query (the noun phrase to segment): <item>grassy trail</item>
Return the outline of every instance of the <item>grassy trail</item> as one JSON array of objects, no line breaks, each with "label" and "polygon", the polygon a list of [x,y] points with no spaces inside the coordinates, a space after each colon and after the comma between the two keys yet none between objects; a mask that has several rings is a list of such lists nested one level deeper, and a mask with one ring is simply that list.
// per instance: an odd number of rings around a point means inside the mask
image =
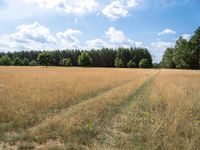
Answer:
[{"label": "grassy trail", "polygon": [[[166,80],[160,80],[164,78],[165,72],[160,71],[157,75],[153,76],[150,80],[146,81],[133,95],[129,97],[129,100],[118,107],[114,109],[113,113],[107,114],[107,121],[102,120],[101,127],[101,131],[96,140],[94,144],[92,149],[123,149],[127,150],[150,149],[152,150],[157,149],[170,149],[196,150],[200,148],[199,139],[200,141],[200,126],[199,122],[200,118],[199,113],[199,108],[200,104],[198,98],[200,95],[192,96],[188,94],[192,89],[186,89],[184,87],[180,81],[184,80],[173,76],[172,75],[171,79],[175,78],[177,80],[172,80],[173,82],[169,82],[168,85],[164,84]],[[168,95],[169,91],[178,91],[178,89],[184,89],[185,91],[180,90],[179,96],[184,95],[177,100],[178,96],[174,96],[172,92]]]},{"label": "grassy trail", "polygon": [[[105,119],[105,122],[107,122],[109,117],[108,114],[113,114],[117,109],[115,108],[121,107],[127,103],[134,94],[138,92],[138,90],[152,78],[152,74],[146,77],[141,77],[139,80],[135,79],[130,82],[124,84],[114,88],[97,96],[84,101],[73,106],[45,120],[40,124],[34,127],[29,129],[28,136],[30,136],[25,138],[33,137],[37,137],[35,140],[42,142],[53,138],[60,139],[67,147],[77,145],[87,146],[91,146],[91,145],[98,134],[102,130],[99,130],[103,120]],[[154,71],[153,76],[156,75]]]},{"label": "grassy trail", "polygon": [[[124,148],[123,142],[126,142],[127,139],[123,139],[128,135],[125,133],[123,133],[117,130],[115,126],[123,122],[124,123],[123,117],[129,113],[131,113],[131,109],[135,106],[137,106],[137,102],[140,101],[144,101],[145,98],[147,98],[147,93],[149,92],[149,88],[153,83],[156,77],[159,75],[160,71],[158,71],[158,72],[148,79],[139,87],[125,100],[118,105],[112,107],[112,109],[103,116],[101,121],[99,125],[101,131],[97,138],[97,139],[94,143],[93,148],[96,149],[113,149]],[[121,142],[119,141],[120,139],[121,141]]]}]

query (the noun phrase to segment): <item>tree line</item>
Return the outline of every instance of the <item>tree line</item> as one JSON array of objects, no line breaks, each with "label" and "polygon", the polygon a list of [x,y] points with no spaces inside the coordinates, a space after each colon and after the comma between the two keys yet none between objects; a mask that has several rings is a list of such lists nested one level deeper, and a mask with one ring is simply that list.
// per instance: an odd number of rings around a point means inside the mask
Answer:
[{"label": "tree line", "polygon": [[164,53],[162,60],[160,63],[160,66],[165,68],[169,68],[186,69],[200,69],[200,26],[195,32],[193,36],[188,40],[184,39],[181,37],[177,40],[175,46],[171,48],[167,48]]},{"label": "tree line", "polygon": [[93,50],[89,51],[85,50],[65,50],[59,51],[61,50],[49,51],[24,51],[16,52],[0,53],[0,65],[4,65],[9,66],[9,65],[20,66],[35,66],[39,65],[44,66],[79,66],[102,67],[119,67],[128,68],[126,67],[133,68],[150,68],[153,66],[152,63],[152,57],[147,48],[123,48],[113,49],[103,48],[99,50]]}]

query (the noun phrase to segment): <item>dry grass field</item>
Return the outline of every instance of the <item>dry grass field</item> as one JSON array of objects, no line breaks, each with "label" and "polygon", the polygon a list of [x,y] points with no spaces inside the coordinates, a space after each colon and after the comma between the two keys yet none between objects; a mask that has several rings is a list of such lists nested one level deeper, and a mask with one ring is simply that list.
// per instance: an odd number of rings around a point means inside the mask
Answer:
[{"label": "dry grass field", "polygon": [[0,67],[0,149],[37,149],[41,150],[92,149],[107,150],[157,149],[172,150],[176,149],[185,150],[200,150],[200,71],[176,70],[131,69],[99,68],[68,68],[50,67],[46,68],[40,67]]}]

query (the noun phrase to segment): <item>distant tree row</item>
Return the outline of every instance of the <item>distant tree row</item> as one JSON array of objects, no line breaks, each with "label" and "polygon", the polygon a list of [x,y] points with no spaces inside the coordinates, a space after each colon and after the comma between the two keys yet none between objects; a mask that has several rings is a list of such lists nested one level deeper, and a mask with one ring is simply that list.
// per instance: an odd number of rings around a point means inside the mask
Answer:
[{"label": "distant tree row", "polygon": [[189,41],[180,37],[176,42],[175,46],[172,48],[167,48],[163,56],[162,60],[160,64],[161,67],[168,68],[188,69],[200,69],[200,26],[195,32],[195,33],[191,38]]},{"label": "distant tree row", "polygon": [[34,66],[38,65],[47,66],[80,66],[103,67],[120,67],[127,68],[125,67],[134,68],[151,68],[152,66],[152,59],[151,55],[147,49],[143,48],[118,48],[117,50],[113,49],[104,48],[100,50],[83,51],[77,50],[67,50],[59,51],[61,50],[51,51],[25,51],[17,52],[9,53],[11,52],[5,53],[0,53],[0,65],[4,65],[27,66]]}]

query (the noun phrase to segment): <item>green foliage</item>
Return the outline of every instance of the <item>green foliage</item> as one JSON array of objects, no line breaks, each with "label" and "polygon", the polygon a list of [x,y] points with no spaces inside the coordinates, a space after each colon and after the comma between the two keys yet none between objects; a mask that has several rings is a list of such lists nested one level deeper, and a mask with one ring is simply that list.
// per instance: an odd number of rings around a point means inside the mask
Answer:
[{"label": "green foliage", "polygon": [[14,58],[14,60],[12,61],[12,65],[19,66],[23,66],[23,61],[18,57]]},{"label": "green foliage", "polygon": [[175,49],[173,57],[173,62],[175,63],[176,67],[177,68],[181,69],[185,68],[189,68],[190,67],[189,63],[190,57],[190,49],[189,49],[187,40],[183,39],[180,37],[176,42]]},{"label": "green foliage", "polygon": [[38,60],[39,64],[47,67],[48,66],[52,63],[53,59],[51,53],[47,52],[42,52],[44,53],[40,53],[38,56]]},{"label": "green foliage", "polygon": [[[135,63],[137,68],[139,67],[139,63],[141,59],[148,59],[151,65],[152,65],[152,59],[150,54],[148,50],[144,48],[121,48],[115,49],[103,48],[99,50],[84,51],[76,50],[61,50],[63,51],[57,50],[48,52],[34,51],[24,51],[9,53],[0,53],[0,58],[6,55],[7,56],[13,61],[8,64],[15,65],[15,64],[20,65],[28,65],[28,61],[30,66],[40,65],[49,66],[47,65],[58,66],[65,66],[66,62],[65,58],[70,59],[71,59],[71,66],[83,66],[104,67],[115,67],[115,62],[116,58],[118,58],[123,62],[122,64],[124,65],[119,65],[119,67],[127,67],[129,61],[131,60]],[[70,63],[67,63],[67,66],[70,66]],[[81,56],[81,54],[85,55],[87,56]]]},{"label": "green foliage", "polygon": [[150,68],[151,67],[150,63],[148,59],[141,59],[139,63],[139,67],[142,68]]},{"label": "green foliage", "polygon": [[159,68],[161,66],[157,63],[153,63],[153,68]]},{"label": "green foliage", "polygon": [[25,57],[22,61],[24,66],[29,66],[29,60],[26,58]]},{"label": "green foliage", "polygon": [[127,67],[130,68],[136,68],[137,67],[136,63],[132,60],[131,60],[127,63]]},{"label": "green foliage", "polygon": [[1,57],[0,60],[0,65],[10,65],[11,64],[11,60],[9,56],[5,55]]},{"label": "green foliage", "polygon": [[175,49],[173,48],[167,48],[165,52],[164,53],[161,63],[161,66],[165,68],[175,68],[175,65],[173,61],[173,57]]},{"label": "green foliage", "polygon": [[118,57],[116,57],[115,62],[115,66],[119,68],[124,67],[124,62],[122,61],[123,60]]},{"label": "green foliage", "polygon": [[180,37],[176,42],[174,48],[170,48],[166,49],[161,62],[161,66],[166,68],[170,68],[187,69],[200,69],[200,30],[200,26],[195,32],[195,33],[191,38],[189,41]]},{"label": "green foliage", "polygon": [[78,64],[81,66],[91,66],[92,64],[92,60],[88,53],[86,52],[82,52],[80,56],[78,58]]},{"label": "green foliage", "polygon": [[30,62],[30,66],[37,66],[38,65],[36,61],[34,60],[33,60]]},{"label": "green foliage", "polygon": [[66,59],[62,59],[60,62],[60,65],[63,66],[72,66],[72,62],[70,58],[64,58]]},{"label": "green foliage", "polygon": [[[116,57],[120,59],[123,63],[122,62],[122,66],[117,66],[120,67],[126,67],[127,64],[130,59],[132,59],[132,57],[130,53],[130,50],[127,48],[119,48],[117,51],[117,56]],[[117,67],[116,64],[115,66]]]}]

